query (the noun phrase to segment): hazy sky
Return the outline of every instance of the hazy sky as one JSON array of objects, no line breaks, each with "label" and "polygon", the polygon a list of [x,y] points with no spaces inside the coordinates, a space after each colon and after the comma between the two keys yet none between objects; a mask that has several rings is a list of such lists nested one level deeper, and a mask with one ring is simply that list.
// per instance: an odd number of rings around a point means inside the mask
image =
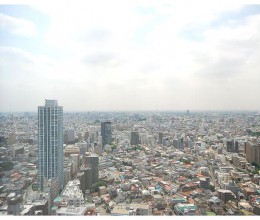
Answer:
[{"label": "hazy sky", "polygon": [[37,105],[43,105],[45,99],[57,99],[66,111],[124,110],[260,110],[260,5],[245,5],[235,2],[219,4],[219,1],[174,1],[154,0],[144,1],[140,0],[108,1],[74,1],[45,1],[23,5],[0,5],[0,111],[37,111]]}]

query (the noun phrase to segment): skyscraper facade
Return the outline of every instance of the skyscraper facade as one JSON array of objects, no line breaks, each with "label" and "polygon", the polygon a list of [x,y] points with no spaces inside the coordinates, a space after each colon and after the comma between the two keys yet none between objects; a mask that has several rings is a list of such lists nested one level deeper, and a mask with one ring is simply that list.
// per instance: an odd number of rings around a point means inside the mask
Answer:
[{"label": "skyscraper facade", "polygon": [[111,144],[112,140],[112,135],[111,122],[107,122],[109,121],[105,122],[102,122],[101,125],[101,132],[102,140],[102,144],[103,148],[106,144]]},{"label": "skyscraper facade", "polygon": [[239,151],[238,141],[237,141],[233,139],[231,140],[227,140],[226,145],[228,153],[229,152],[238,153]]},{"label": "skyscraper facade", "polygon": [[139,132],[135,131],[132,131],[131,134],[130,141],[130,145],[136,145],[141,144],[140,137],[139,136]]},{"label": "skyscraper facade", "polygon": [[91,155],[86,155],[85,157],[85,161],[86,167],[92,168],[91,169],[92,175],[92,184],[93,184],[99,181],[99,159],[98,155],[93,154]]},{"label": "skyscraper facade", "polygon": [[69,130],[65,130],[64,139],[64,144],[74,144],[75,142],[75,133],[74,129],[67,129]]},{"label": "skyscraper facade", "polygon": [[63,187],[63,106],[58,106],[58,102],[55,100],[45,100],[45,106],[38,106],[38,166],[39,164],[38,171],[38,180],[39,190],[43,189],[44,178],[49,179],[53,179],[58,178],[58,184],[61,190]]},{"label": "skyscraper facade", "polygon": [[161,132],[159,132],[159,144],[162,144],[163,137],[163,133]]},{"label": "skyscraper facade", "polygon": [[255,162],[256,163],[260,164],[260,142],[256,142],[254,143],[250,141],[247,141],[246,143],[245,150],[246,158],[249,163]]}]

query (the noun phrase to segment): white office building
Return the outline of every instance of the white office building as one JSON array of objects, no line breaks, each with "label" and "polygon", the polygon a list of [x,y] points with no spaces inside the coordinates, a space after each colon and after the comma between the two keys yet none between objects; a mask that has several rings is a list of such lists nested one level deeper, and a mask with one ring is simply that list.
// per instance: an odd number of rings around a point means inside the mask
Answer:
[{"label": "white office building", "polygon": [[78,179],[74,179],[76,180],[70,181],[68,182],[61,195],[62,198],[66,201],[67,201],[69,206],[79,207],[84,205],[84,199],[83,194],[81,189],[80,191],[80,182]]}]

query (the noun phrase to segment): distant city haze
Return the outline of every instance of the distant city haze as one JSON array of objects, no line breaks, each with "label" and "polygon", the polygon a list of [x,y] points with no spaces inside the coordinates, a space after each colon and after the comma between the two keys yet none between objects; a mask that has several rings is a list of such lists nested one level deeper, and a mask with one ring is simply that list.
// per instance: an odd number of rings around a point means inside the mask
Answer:
[{"label": "distant city haze", "polygon": [[74,1],[61,2],[44,1],[25,5],[0,5],[0,112],[36,111],[45,99],[56,99],[65,111],[101,111],[176,110],[190,111],[203,110],[260,110],[259,96],[260,92],[260,5],[247,5],[233,1],[221,4],[217,1],[113,1]]}]

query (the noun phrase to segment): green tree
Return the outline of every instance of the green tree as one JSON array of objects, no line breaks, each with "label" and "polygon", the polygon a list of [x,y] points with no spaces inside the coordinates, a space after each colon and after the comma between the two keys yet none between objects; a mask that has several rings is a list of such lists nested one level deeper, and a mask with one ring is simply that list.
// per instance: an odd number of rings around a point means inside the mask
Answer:
[{"label": "green tree", "polygon": [[259,164],[254,161],[254,162],[251,163],[253,167],[254,165],[256,168],[260,168],[260,164]]},{"label": "green tree", "polygon": [[92,191],[94,192],[98,192],[99,188],[99,187],[103,186],[107,186],[107,183],[104,181],[100,181],[92,185]]},{"label": "green tree", "polygon": [[259,174],[260,166],[260,164],[259,164],[255,162],[250,163],[253,164],[251,165],[255,167],[255,171],[251,173],[255,174]]},{"label": "green tree", "polygon": [[111,149],[112,151],[118,147],[114,144],[112,144]]},{"label": "green tree", "polygon": [[14,164],[11,162],[2,162],[4,163],[0,163],[0,171],[9,171],[13,169]]}]

